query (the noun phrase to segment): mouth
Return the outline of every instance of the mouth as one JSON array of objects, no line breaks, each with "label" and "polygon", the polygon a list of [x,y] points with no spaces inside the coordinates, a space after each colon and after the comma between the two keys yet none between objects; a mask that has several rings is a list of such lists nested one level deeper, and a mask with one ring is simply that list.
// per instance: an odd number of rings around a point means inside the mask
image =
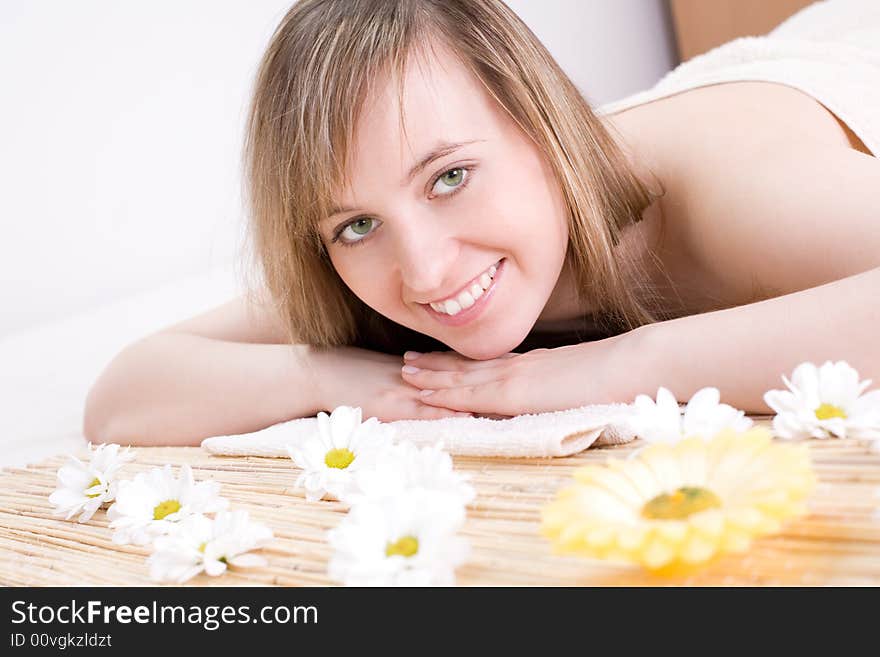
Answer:
[{"label": "mouth", "polygon": [[422,305],[431,317],[442,324],[450,326],[461,326],[474,320],[483,312],[494,293],[505,267],[506,258],[502,258],[479,276],[473,280],[471,284],[455,296],[440,302],[434,302]]}]

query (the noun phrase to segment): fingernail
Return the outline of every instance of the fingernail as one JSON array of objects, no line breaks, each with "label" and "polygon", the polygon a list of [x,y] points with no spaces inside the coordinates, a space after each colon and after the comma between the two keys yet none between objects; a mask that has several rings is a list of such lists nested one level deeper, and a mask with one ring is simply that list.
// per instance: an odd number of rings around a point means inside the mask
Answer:
[{"label": "fingernail", "polygon": [[436,391],[432,390],[424,389],[420,391],[420,396],[424,397],[432,394]]},{"label": "fingernail", "polygon": [[401,368],[404,373],[413,374],[417,373],[421,371],[420,369],[414,366],[409,365],[405,365]]},{"label": "fingernail", "polygon": [[403,356],[405,361],[406,360],[410,360],[415,359],[421,356],[423,354],[422,353],[414,351],[406,351]]}]

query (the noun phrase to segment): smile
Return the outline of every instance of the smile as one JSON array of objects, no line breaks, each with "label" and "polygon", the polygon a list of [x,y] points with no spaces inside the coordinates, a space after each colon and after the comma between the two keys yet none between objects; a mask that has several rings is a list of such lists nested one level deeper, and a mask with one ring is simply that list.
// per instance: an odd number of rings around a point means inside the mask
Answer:
[{"label": "smile", "polygon": [[500,275],[504,267],[505,259],[501,259],[493,265],[473,279],[456,294],[447,298],[424,305],[430,314],[441,323],[449,325],[461,325],[472,320],[481,312],[495,288]]},{"label": "smile", "polygon": [[480,298],[483,294],[491,285],[493,279],[496,274],[499,262],[492,266],[476,277],[462,289],[459,293],[444,300],[433,302],[429,304],[435,311],[453,316],[466,309],[474,305],[475,301]]}]

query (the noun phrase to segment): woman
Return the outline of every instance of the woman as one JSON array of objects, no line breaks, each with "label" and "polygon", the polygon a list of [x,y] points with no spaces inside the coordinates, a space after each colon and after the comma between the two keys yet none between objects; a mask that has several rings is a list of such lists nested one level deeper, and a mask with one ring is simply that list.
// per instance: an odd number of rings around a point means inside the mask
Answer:
[{"label": "woman", "polygon": [[[812,5],[763,39],[725,45],[734,56],[754,45],[752,69],[719,75],[718,51],[684,64],[647,92],[594,112],[529,29],[500,0],[300,0],[275,31],[257,76],[245,150],[254,255],[263,280],[242,298],[140,340],[117,356],[97,381],[87,400],[85,433],[91,440],[186,445],[210,435],[242,433],[346,403],[384,421],[475,414],[501,417],[625,400],[663,385],[683,400],[707,384],[720,388],[724,401],[750,412],[767,412],[761,396],[799,361],[845,359],[866,375],[880,375],[880,357],[871,340],[880,314],[869,300],[880,289],[879,164],[856,130],[816,99],[847,76],[880,88],[878,52],[852,46],[862,58],[830,70],[811,15],[855,16],[862,31],[869,5],[848,0]],[[773,70],[777,46],[823,56],[809,68],[814,95],[786,83],[799,69]],[[834,96],[851,116],[856,104],[845,93]],[[873,145],[875,133],[861,123],[859,130]],[[880,16],[873,10],[873,34],[880,32]]]}]

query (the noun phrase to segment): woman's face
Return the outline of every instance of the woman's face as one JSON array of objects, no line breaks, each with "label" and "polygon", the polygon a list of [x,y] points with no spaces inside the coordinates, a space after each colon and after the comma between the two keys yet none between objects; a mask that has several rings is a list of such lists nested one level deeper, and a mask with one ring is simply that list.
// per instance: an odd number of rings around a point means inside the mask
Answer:
[{"label": "woman's face", "polygon": [[476,359],[495,358],[516,348],[533,327],[553,292],[563,267],[568,239],[567,211],[549,166],[529,139],[447,50],[436,49],[447,54],[428,65],[410,67],[406,77],[404,104],[407,134],[400,129],[396,87],[389,82],[381,97],[366,106],[356,130],[350,184],[335,201],[340,211],[320,223],[321,234],[335,269],[352,292],[371,308],[397,323],[436,338],[464,356]]}]

